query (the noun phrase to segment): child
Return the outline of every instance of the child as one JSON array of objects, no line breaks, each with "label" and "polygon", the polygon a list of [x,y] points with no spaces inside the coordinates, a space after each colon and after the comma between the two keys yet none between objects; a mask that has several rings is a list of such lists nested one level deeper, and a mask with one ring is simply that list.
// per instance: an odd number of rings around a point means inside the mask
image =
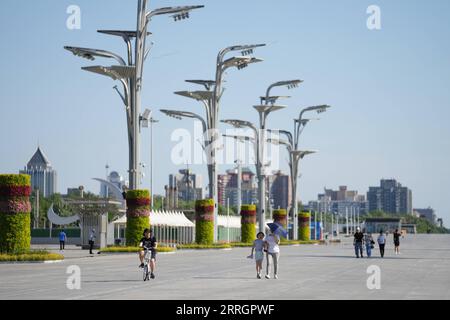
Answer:
[{"label": "child", "polygon": [[264,239],[265,235],[262,231],[257,234],[257,238],[255,241],[254,239],[251,255],[247,257],[253,259],[253,253],[255,252],[256,269],[257,273],[257,279],[261,279],[262,262],[263,262],[264,255],[263,250],[265,246],[265,243],[263,239]]}]

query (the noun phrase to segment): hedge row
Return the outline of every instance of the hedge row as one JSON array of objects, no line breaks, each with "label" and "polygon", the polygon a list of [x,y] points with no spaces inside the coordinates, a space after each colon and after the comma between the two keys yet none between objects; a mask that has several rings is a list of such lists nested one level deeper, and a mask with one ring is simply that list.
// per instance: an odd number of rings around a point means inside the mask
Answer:
[{"label": "hedge row", "polygon": [[230,244],[179,244],[181,245],[177,245],[177,249],[221,249],[228,249],[232,247]]},{"label": "hedge row", "polygon": [[0,254],[0,262],[23,262],[48,261],[63,260],[64,256],[59,254],[51,253],[44,251],[29,251],[25,252],[16,254]]},{"label": "hedge row", "polygon": [[[140,251],[140,248],[136,246],[120,247],[122,246],[112,246],[114,247],[109,247],[102,249],[101,250],[102,253],[136,253]],[[155,250],[158,252],[171,252],[175,251],[175,248],[171,247],[159,247]]]}]

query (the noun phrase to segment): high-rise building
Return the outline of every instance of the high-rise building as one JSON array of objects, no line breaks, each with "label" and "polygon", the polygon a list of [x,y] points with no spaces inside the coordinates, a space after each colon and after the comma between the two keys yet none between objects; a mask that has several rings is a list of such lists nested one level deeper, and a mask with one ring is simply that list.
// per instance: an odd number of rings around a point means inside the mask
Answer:
[{"label": "high-rise building", "polygon": [[203,199],[203,187],[202,176],[194,173],[191,169],[183,169],[178,171],[180,172],[174,175],[172,174],[169,175],[169,183],[168,188],[172,190],[177,190],[177,196],[179,200],[190,201],[199,199]]},{"label": "high-rise building", "polygon": [[[235,169],[226,170],[226,174],[222,174],[218,175],[218,201],[220,205],[226,206],[227,202],[227,199],[229,199],[229,203],[231,207],[236,207],[238,204],[238,171]],[[241,196],[242,204],[255,204],[257,197],[257,192],[255,179],[255,175],[248,167],[242,168],[241,183]]]},{"label": "high-rise building", "polygon": [[276,209],[280,208],[283,209],[287,209],[290,207],[292,199],[292,188],[290,178],[290,176],[282,173],[281,171],[275,171],[267,180],[270,185],[269,185],[271,204],[272,208]]},{"label": "high-rise building", "polygon": [[348,190],[346,186],[340,186],[338,190],[328,189],[324,188],[324,193],[318,195],[317,201],[310,201],[308,205],[308,209],[318,212],[331,213],[337,213],[342,216],[353,214],[363,214],[367,213],[368,209],[368,204],[366,200],[364,195],[359,195],[357,190]]},{"label": "high-rise building", "polygon": [[419,217],[424,218],[433,224],[436,225],[438,224],[437,217],[435,213],[435,210],[430,207],[423,209],[414,208],[414,212],[417,212]]},{"label": "high-rise building", "polygon": [[19,172],[22,174],[27,174],[31,176],[31,186],[33,190],[38,189],[43,196],[47,197],[57,192],[57,172],[52,168],[51,164],[45,154],[41,150],[39,146],[37,150],[30,160],[27,165],[24,169]]},{"label": "high-rise building", "polygon": [[369,212],[376,211],[378,210],[393,214],[413,214],[412,205],[412,191],[406,187],[404,187],[394,179],[382,179],[379,187],[369,187],[369,191],[367,193],[367,198],[369,205]]}]

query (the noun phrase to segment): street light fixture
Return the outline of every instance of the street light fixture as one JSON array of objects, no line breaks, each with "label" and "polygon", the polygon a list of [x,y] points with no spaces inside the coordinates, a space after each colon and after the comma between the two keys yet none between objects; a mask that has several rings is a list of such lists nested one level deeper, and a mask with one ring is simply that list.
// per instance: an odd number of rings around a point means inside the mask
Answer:
[{"label": "street light fixture", "polygon": [[[148,26],[153,16],[168,14],[173,14],[175,20],[188,18],[190,11],[205,7],[201,5],[191,6],[167,7],[157,9],[147,12],[147,8],[148,0],[138,0],[137,17],[136,31],[107,30],[98,30],[99,33],[122,37],[127,46],[128,63],[117,54],[104,50],[65,46],[65,49],[71,52],[75,55],[89,60],[93,60],[97,57],[116,59],[120,66],[113,66],[109,67],[97,66],[83,68],[84,70],[96,73],[110,77],[114,80],[120,80],[124,87],[124,94],[120,93],[116,86],[114,88],[119,94],[126,107],[127,113],[128,136],[129,146],[129,173],[130,189],[137,189],[140,185],[140,127],[142,114],[140,114],[143,70],[144,66],[144,62],[149,52],[146,48],[146,37],[152,33],[147,31]],[[133,47],[130,39],[135,39],[134,52],[133,57]]]},{"label": "street light fixture", "polygon": [[[223,93],[223,88],[222,88],[224,72],[229,68],[235,67],[240,70],[251,64],[263,61],[248,55],[253,53],[254,49],[265,46],[265,44],[256,44],[254,45],[237,45],[228,47],[220,50],[217,56],[215,75],[215,80],[185,80],[187,82],[204,86],[207,91],[181,91],[175,92],[175,94],[200,101],[204,104],[206,112],[205,122],[209,133],[205,144],[211,145],[207,153],[208,163],[209,187],[209,198],[213,199],[215,204],[214,211],[214,241],[218,242],[218,208],[217,179],[218,165],[216,159],[217,146],[215,142],[219,138],[218,135],[220,103]],[[229,53],[235,51],[241,51],[242,56],[233,57],[225,60],[225,56]]]}]

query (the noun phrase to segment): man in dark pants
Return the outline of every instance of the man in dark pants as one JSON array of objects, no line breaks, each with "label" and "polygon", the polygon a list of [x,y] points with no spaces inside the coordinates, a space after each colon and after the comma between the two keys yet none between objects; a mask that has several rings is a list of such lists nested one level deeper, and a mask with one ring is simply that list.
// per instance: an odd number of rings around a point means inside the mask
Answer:
[{"label": "man in dark pants", "polygon": [[380,254],[383,259],[384,256],[385,249],[386,237],[383,231],[381,230],[380,229],[380,234],[377,239],[378,245],[379,243]]},{"label": "man in dark pants", "polygon": [[359,258],[361,254],[361,258],[363,258],[363,242],[364,234],[361,232],[359,227],[357,227],[357,230],[355,234],[354,235],[354,244],[356,257]]},{"label": "man in dark pants", "polygon": [[65,243],[67,239],[67,236],[63,229],[59,234],[60,248],[61,251],[65,249]]},{"label": "man in dark pants", "polygon": [[95,233],[95,229],[92,229],[92,230],[89,236],[89,246],[90,254],[93,254],[92,250],[93,250],[94,243],[96,238]]}]

